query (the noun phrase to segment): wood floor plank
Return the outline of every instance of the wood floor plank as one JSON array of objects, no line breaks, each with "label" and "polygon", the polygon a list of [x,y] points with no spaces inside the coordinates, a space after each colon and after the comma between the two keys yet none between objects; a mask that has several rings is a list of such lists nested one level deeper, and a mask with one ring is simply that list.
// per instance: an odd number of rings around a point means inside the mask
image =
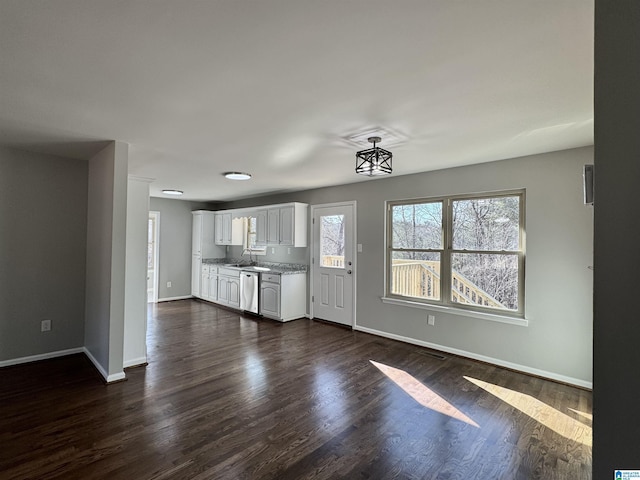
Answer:
[{"label": "wood floor plank", "polygon": [[186,300],[149,306],[148,341],[149,365],[128,370],[126,382],[105,386],[85,356],[81,354],[0,369],[0,476],[3,480],[52,479],[166,480],[171,479],[420,479],[560,479],[591,479],[591,392],[450,355],[441,360],[426,349],[304,318],[284,324],[238,313],[200,301]]}]

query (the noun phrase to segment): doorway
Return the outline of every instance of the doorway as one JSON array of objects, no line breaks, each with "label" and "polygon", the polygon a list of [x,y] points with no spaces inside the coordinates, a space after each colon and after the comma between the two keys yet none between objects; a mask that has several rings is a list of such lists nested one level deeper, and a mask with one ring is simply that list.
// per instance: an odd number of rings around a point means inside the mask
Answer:
[{"label": "doorway", "polygon": [[158,301],[159,246],[159,228],[160,212],[156,211],[149,211],[148,230],[147,270],[147,303],[157,303]]},{"label": "doorway", "polygon": [[355,255],[356,201],[340,203],[317,205],[311,207],[312,227],[311,299],[310,318],[317,318],[353,327],[355,323],[355,286],[356,260]]}]

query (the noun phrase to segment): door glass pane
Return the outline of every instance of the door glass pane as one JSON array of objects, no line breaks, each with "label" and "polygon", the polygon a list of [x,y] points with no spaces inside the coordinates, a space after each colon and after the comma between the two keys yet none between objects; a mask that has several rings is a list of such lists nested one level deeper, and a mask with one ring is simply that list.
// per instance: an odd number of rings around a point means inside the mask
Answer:
[{"label": "door glass pane", "polygon": [[345,216],[341,214],[339,215],[329,215],[320,217],[320,266],[331,268],[344,268],[345,240]]},{"label": "door glass pane", "polygon": [[399,205],[392,206],[392,248],[420,249],[441,249],[443,244],[442,223],[442,202]]},{"label": "door glass pane", "polygon": [[439,300],[441,295],[440,290],[440,253],[430,252],[403,252],[393,251],[392,256],[391,289],[391,293],[404,296],[435,300]]},{"label": "door glass pane", "polygon": [[506,310],[518,310],[518,257],[514,254],[495,254],[453,253],[452,258],[452,271],[451,300],[455,303],[462,303]]},{"label": "door glass pane", "polygon": [[458,250],[469,250],[516,251],[519,247],[519,196],[485,198],[453,201],[452,205],[453,209],[453,249]]}]

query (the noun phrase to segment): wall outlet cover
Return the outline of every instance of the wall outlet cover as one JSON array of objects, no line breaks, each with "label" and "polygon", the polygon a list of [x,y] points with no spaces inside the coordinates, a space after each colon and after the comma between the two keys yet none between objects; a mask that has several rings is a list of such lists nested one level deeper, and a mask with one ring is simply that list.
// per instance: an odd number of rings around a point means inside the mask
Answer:
[{"label": "wall outlet cover", "polygon": [[51,330],[51,320],[47,319],[41,321],[41,332],[46,332]]}]

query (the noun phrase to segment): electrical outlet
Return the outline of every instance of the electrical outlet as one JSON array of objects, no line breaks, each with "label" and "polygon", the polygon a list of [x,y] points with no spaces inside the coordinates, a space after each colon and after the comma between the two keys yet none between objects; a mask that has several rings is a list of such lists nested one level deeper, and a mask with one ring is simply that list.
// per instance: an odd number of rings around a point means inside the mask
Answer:
[{"label": "electrical outlet", "polygon": [[291,249],[289,246],[287,250],[288,255],[292,254],[291,253]]},{"label": "electrical outlet", "polygon": [[46,332],[51,330],[51,320],[47,319],[41,321],[41,332]]},{"label": "electrical outlet", "polygon": [[172,283],[173,282],[169,281],[167,283],[167,288],[171,288],[172,287]]},{"label": "electrical outlet", "polygon": [[271,253],[274,254],[275,254],[275,247],[272,247],[271,249]]},{"label": "electrical outlet", "polygon": [[435,316],[433,315],[428,315],[428,324],[432,326],[436,325],[435,324]]}]

